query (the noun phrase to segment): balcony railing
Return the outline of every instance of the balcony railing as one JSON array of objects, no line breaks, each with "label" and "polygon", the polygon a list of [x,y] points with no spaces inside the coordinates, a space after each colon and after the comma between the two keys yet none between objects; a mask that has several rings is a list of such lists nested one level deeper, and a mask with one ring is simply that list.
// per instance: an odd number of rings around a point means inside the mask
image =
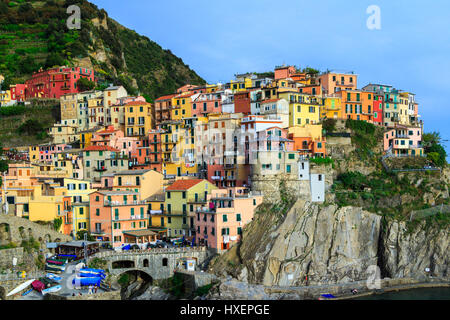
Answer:
[{"label": "balcony railing", "polygon": [[127,206],[140,205],[144,205],[147,203],[143,200],[135,200],[128,202],[127,200],[126,202],[114,201],[105,200],[104,202],[104,206],[110,206],[108,207],[117,206]]},{"label": "balcony railing", "polygon": [[100,168],[98,167],[93,170],[97,172],[103,172],[108,170],[104,167],[102,167]]}]

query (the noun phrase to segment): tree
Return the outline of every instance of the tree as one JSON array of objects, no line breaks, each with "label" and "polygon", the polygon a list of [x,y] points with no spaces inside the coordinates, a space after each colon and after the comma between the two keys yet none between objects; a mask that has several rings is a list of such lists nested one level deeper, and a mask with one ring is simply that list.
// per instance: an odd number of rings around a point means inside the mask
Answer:
[{"label": "tree", "polygon": [[96,86],[95,82],[88,80],[90,79],[84,78],[80,78],[77,82],[77,87],[79,90],[81,92],[93,90]]},{"label": "tree", "polygon": [[328,133],[332,132],[336,130],[336,122],[338,122],[334,119],[327,119],[323,121],[322,126],[323,129],[327,131],[325,132]]},{"label": "tree", "polygon": [[442,139],[439,132],[433,132],[431,133],[427,133],[423,134],[423,140],[424,150],[427,155],[427,158],[431,161],[437,166],[442,167],[448,164],[446,160],[447,154],[444,148],[441,144]]},{"label": "tree", "polygon": [[53,226],[55,231],[59,231],[60,228],[62,224],[62,218],[55,218],[53,221]]},{"label": "tree", "polygon": [[84,235],[87,234],[87,240],[90,241],[95,241],[95,238],[88,233],[89,232],[85,230],[81,230],[77,232],[76,235],[77,240],[84,240]]}]

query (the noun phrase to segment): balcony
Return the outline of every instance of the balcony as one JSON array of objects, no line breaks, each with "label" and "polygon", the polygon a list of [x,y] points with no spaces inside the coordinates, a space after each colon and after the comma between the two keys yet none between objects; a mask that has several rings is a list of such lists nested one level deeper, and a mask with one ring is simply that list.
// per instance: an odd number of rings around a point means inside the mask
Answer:
[{"label": "balcony", "polygon": [[140,215],[130,216],[129,218],[119,217],[114,217],[113,221],[122,221],[139,220],[145,220],[149,218],[150,217],[146,214],[141,217]]},{"label": "balcony", "polygon": [[214,180],[220,180],[220,181],[224,180],[224,177],[220,176],[212,176],[211,179]]},{"label": "balcony", "polygon": [[108,170],[104,167],[99,167],[101,168],[98,167],[93,169],[95,170],[93,171],[99,172],[103,172]]},{"label": "balcony", "polygon": [[106,234],[106,230],[104,229],[94,229],[96,230],[92,230],[91,233],[93,235],[102,235]]},{"label": "balcony", "polygon": [[104,202],[104,206],[110,207],[119,206],[130,206],[141,205],[145,205],[146,203],[145,201],[141,200],[135,200],[128,202],[113,201],[105,200]]},{"label": "balcony", "polygon": [[225,164],[224,167],[226,169],[235,169],[236,168],[236,164]]}]

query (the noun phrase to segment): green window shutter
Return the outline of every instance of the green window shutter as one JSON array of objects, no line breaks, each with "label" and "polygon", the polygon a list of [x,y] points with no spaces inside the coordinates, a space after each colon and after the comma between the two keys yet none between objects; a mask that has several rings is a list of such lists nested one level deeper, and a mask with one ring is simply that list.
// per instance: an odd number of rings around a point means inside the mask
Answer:
[{"label": "green window shutter", "polygon": [[96,212],[96,216],[99,216],[100,215],[100,211],[97,207]]},{"label": "green window shutter", "polygon": [[237,228],[237,233],[238,235],[242,235],[242,228],[240,227]]},{"label": "green window shutter", "polygon": [[237,222],[241,221],[241,214],[238,213],[237,216],[237,220],[235,221],[239,221]]},{"label": "green window shutter", "polygon": [[144,218],[144,209],[142,206],[140,209],[140,214],[141,218]]},{"label": "green window shutter", "polygon": [[134,216],[134,208],[131,208],[131,216]]},{"label": "green window shutter", "polygon": [[227,215],[223,215],[223,222],[227,222]]}]

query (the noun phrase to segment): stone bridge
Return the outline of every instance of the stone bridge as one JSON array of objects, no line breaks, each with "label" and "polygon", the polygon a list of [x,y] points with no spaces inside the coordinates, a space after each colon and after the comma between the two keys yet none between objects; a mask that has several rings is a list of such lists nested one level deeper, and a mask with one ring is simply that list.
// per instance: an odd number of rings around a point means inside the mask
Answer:
[{"label": "stone bridge", "polygon": [[112,275],[118,275],[130,271],[140,271],[150,276],[153,280],[157,280],[169,278],[173,276],[175,269],[181,267],[181,262],[185,259],[191,259],[196,261],[196,266],[200,265],[208,259],[211,253],[204,247],[187,248],[160,248],[148,250],[141,250],[121,252],[110,251],[100,252],[90,257],[89,260],[95,258],[99,258],[107,261],[107,267]]}]

